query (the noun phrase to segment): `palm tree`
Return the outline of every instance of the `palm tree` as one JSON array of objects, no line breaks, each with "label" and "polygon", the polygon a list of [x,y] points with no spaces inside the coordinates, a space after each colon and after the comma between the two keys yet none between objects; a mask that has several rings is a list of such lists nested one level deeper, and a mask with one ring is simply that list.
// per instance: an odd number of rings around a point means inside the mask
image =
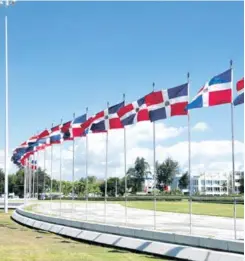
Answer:
[{"label": "palm tree", "polygon": [[127,173],[128,179],[128,188],[132,187],[132,192],[135,193],[141,191],[142,191],[142,184],[147,176],[148,175],[152,173],[149,170],[149,165],[144,158],[141,158],[137,157],[135,162],[135,166],[128,169]]}]

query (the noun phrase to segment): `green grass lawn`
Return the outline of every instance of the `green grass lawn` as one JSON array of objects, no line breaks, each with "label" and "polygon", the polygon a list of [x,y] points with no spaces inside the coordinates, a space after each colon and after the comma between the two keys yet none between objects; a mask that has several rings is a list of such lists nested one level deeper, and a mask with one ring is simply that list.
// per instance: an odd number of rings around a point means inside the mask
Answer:
[{"label": "green grass lawn", "polygon": [[[233,205],[231,204],[206,203],[205,203],[192,202],[192,214],[205,215],[217,216],[228,217],[233,217]],[[187,201],[181,201],[173,202],[175,201],[170,202],[164,201],[158,201],[157,204],[157,211],[169,212],[180,213],[189,213],[189,202]],[[142,209],[153,210],[154,208],[153,201],[128,201],[127,205],[130,207]],[[237,217],[239,218],[243,218],[244,216],[244,205],[239,204],[241,205],[237,205]],[[125,206],[125,202],[116,202],[118,203],[124,206]]]},{"label": "green grass lawn", "polygon": [[10,214],[4,214],[0,209],[0,260],[3,261],[115,261],[133,261],[168,260],[142,254],[143,255],[129,252],[128,251],[92,245],[79,242],[50,233],[27,228],[16,223],[10,219],[11,211]]}]

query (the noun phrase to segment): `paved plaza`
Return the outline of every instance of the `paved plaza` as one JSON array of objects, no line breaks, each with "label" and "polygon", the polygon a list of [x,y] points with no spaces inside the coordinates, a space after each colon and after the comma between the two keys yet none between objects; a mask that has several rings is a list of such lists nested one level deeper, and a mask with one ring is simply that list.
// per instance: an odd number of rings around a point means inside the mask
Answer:
[{"label": "paved plaza", "polygon": [[[66,218],[84,221],[85,220],[100,223],[105,223],[123,226],[134,227],[145,229],[154,229],[154,212],[150,210],[146,210],[131,208],[127,208],[127,223],[125,216],[125,207],[118,204],[107,203],[106,208],[106,218],[105,215],[105,204],[100,202],[96,203],[89,203],[86,208],[86,203],[74,203],[74,204],[65,202],[53,201],[52,203],[46,202],[38,203],[32,210],[45,214],[59,216]],[[192,215],[192,234],[194,235],[224,239],[234,239],[234,219],[232,218],[197,215]],[[183,234],[190,234],[190,217],[188,214],[184,214],[161,212],[157,211],[156,214],[156,229],[162,231]],[[236,219],[237,239],[242,240],[244,239],[243,231],[244,229],[243,219]]]}]

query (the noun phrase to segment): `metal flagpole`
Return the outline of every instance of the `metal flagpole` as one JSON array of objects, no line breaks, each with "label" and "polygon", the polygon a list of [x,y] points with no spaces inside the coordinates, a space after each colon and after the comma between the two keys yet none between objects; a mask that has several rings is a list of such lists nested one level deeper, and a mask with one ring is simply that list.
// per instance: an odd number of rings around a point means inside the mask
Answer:
[{"label": "metal flagpole", "polygon": [[[33,185],[32,183],[33,189],[33,198],[35,198],[35,185],[34,187],[35,181],[35,172],[34,167],[32,164],[32,169],[33,181],[32,179]],[[35,152],[33,155],[33,162],[35,165]]]},{"label": "metal flagpole", "polygon": [[[104,222],[106,223],[107,206],[107,183],[108,167],[108,131],[109,127],[106,131],[106,157],[105,161],[106,159],[105,166],[105,191],[104,208]],[[109,102],[107,102],[107,112],[109,115]]]},{"label": "metal flagpole", "polygon": [[124,126],[124,164],[125,180],[125,225],[127,225],[128,220],[127,205],[127,162],[126,153],[127,149],[126,144],[127,146],[126,141],[126,126]]},{"label": "metal flagpole", "polygon": [[[232,188],[232,192],[234,195],[234,204],[233,208],[234,226],[234,236],[235,240],[237,239],[236,224],[236,201],[235,192],[236,194],[235,187],[235,167],[234,150],[234,122],[233,105],[233,101],[231,103],[231,125],[232,143],[232,184],[233,184]],[[233,62],[231,59],[230,63],[231,75],[231,81],[232,99],[233,99]]]},{"label": "metal flagpole", "polygon": [[[72,163],[72,212],[73,214],[74,202],[74,195],[75,191],[74,187],[75,183],[74,185],[75,181],[75,136],[74,138],[72,134],[73,140],[73,147],[72,145],[73,149],[72,147],[73,154]],[[75,118],[75,113],[73,113],[73,121]]]},{"label": "metal flagpole", "polygon": [[[126,226],[128,221],[127,204],[127,153],[126,155],[127,151],[127,147],[126,144],[127,146],[126,139],[126,126],[124,126],[124,166],[125,182],[125,224]],[[125,103],[125,93],[123,96],[124,101]]]},{"label": "metal flagpole", "polygon": [[8,114],[8,45],[7,20],[7,14],[5,17],[5,67],[5,76],[6,86],[5,91],[6,89],[5,97],[6,101],[5,107],[6,105],[5,112],[5,196],[4,205],[5,213],[8,213],[8,151],[9,143],[8,145],[9,139],[9,131],[8,126],[9,128],[8,117],[9,117]]},{"label": "metal flagpole", "polygon": [[29,156],[28,161],[28,169],[29,183],[29,198],[31,198],[32,188],[31,190],[32,175],[30,165],[31,160],[31,156]]},{"label": "metal flagpole", "polygon": [[[53,187],[52,189],[53,183],[53,179],[52,181],[53,177],[53,146],[51,143],[51,158],[50,173],[51,178],[50,187],[50,196],[51,210],[52,208],[52,191]],[[52,126],[53,128],[53,124],[52,122]]]},{"label": "metal flagpole", "polygon": [[[63,139],[62,141],[63,136],[60,140],[60,184],[59,188],[60,198],[60,217],[61,215],[61,210],[62,202],[61,203],[62,194],[61,196],[62,190],[62,143]],[[62,125],[62,118],[61,120],[61,127]]]},{"label": "metal flagpole", "polygon": [[[86,133],[86,160],[85,165],[86,181],[86,220],[88,220],[88,133]],[[88,117],[88,106],[86,109],[86,120]]]},{"label": "metal flagpole", "polygon": [[26,195],[27,187],[26,189],[27,183],[27,172],[26,159],[24,161],[24,205],[26,205]]},{"label": "metal flagpole", "polygon": [[[4,188],[4,209],[5,213],[8,213],[8,159],[9,141],[9,123],[8,106],[9,108],[8,102],[9,98],[8,73],[8,32],[7,15],[5,15],[5,152],[4,169],[5,173]],[[12,5],[16,2],[7,0],[6,1],[2,1],[2,5],[3,3],[5,7],[9,7],[7,6]]]},{"label": "metal flagpole", "polygon": [[39,190],[39,176],[38,178],[39,174],[38,169],[39,155],[39,151],[37,151],[36,164],[36,169],[37,183],[37,198],[38,200]]},{"label": "metal flagpole", "polygon": [[28,180],[28,166],[27,159],[25,159],[24,162],[25,162],[26,174],[26,200],[27,202],[28,188],[28,183],[29,185]]},{"label": "metal flagpole", "polygon": [[[153,190],[154,196],[154,230],[156,230],[156,203],[157,205],[156,200],[156,155],[155,146],[156,148],[155,143],[155,122],[153,122],[153,169],[154,185],[154,192]],[[155,84],[153,81],[152,87],[153,85],[153,93],[154,91]]]},{"label": "metal flagpole", "polygon": [[45,190],[46,192],[45,185],[46,187],[45,181],[45,177],[46,163],[46,145],[43,152],[44,152],[44,160],[43,164],[44,162],[43,173],[43,198],[45,198]]},{"label": "metal flagpole", "polygon": [[[189,181],[189,214],[190,230],[190,234],[192,234],[192,188],[191,171],[191,141],[190,124],[190,113],[188,109],[188,163]],[[191,74],[187,73],[187,77],[188,91],[188,103],[189,101],[189,93],[190,85],[189,81],[190,75]]]}]

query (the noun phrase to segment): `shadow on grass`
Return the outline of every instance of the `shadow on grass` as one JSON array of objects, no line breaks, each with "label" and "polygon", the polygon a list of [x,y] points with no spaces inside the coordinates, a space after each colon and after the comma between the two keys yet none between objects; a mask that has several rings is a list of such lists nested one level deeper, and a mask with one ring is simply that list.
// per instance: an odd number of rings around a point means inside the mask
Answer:
[{"label": "shadow on grass", "polygon": [[63,240],[58,242],[63,243],[64,243],[68,244],[73,243],[73,242],[65,240]]},{"label": "shadow on grass", "polygon": [[43,234],[51,234],[47,231],[39,230],[35,230],[35,232]]},{"label": "shadow on grass", "polygon": [[6,226],[6,228],[8,228],[14,230],[19,229],[15,227]]},{"label": "shadow on grass", "polygon": [[128,251],[124,250],[117,249],[113,249],[108,251],[110,253],[128,253]]}]

